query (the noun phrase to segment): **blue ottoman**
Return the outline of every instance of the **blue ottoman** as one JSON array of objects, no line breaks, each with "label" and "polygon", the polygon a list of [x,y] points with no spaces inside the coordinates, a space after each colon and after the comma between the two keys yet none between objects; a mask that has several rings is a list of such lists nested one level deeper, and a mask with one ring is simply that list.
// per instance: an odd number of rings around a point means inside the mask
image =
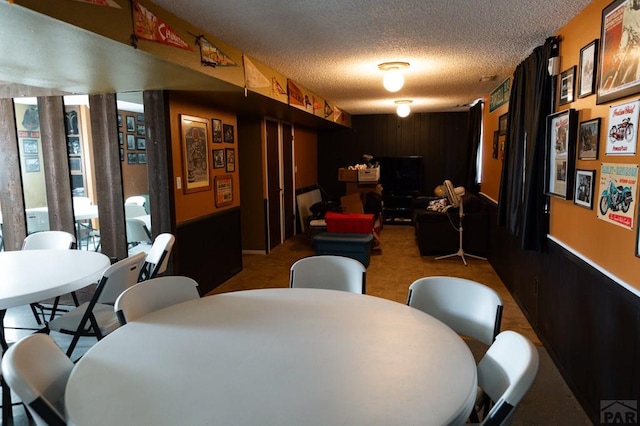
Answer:
[{"label": "blue ottoman", "polygon": [[371,233],[366,234],[358,233],[325,233],[318,234],[313,237],[313,241],[315,246],[317,255],[338,255],[352,258],[358,260],[367,268],[370,261],[370,254],[373,238]]}]

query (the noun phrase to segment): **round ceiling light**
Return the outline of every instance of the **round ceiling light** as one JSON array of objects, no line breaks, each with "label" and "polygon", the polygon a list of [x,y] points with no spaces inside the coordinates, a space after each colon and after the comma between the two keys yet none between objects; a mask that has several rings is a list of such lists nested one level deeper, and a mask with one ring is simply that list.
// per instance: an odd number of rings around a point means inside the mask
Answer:
[{"label": "round ceiling light", "polygon": [[396,112],[399,117],[403,118],[407,117],[410,113],[411,112],[410,105],[412,102],[412,100],[396,100],[395,103],[397,106]]},{"label": "round ceiling light", "polygon": [[385,71],[383,79],[383,85],[387,91],[392,92],[397,92],[403,87],[404,83],[404,76],[402,70],[409,67],[409,62],[387,62],[378,65],[379,70]]}]

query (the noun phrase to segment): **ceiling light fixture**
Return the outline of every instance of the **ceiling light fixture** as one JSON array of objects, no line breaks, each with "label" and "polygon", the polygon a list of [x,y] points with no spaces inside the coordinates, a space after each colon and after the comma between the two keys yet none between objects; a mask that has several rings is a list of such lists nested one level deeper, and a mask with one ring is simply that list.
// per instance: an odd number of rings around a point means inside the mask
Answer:
[{"label": "ceiling light fixture", "polygon": [[379,69],[385,72],[383,79],[383,87],[390,92],[397,92],[403,87],[404,83],[404,76],[401,70],[408,68],[410,64],[407,62],[386,62],[378,65]]},{"label": "ceiling light fixture", "polygon": [[410,100],[396,100],[395,103],[397,106],[396,112],[398,116],[402,118],[406,117],[411,113],[410,104],[414,101]]}]

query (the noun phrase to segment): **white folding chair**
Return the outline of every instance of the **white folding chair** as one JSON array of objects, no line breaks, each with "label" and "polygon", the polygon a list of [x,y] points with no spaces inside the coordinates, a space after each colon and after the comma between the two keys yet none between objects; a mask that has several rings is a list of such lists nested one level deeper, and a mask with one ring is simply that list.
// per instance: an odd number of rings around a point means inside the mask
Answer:
[{"label": "white folding chair", "polygon": [[290,267],[290,288],[315,288],[339,290],[363,294],[366,292],[366,269],[362,263],[357,260],[343,256],[331,255],[320,255],[303,258],[297,261]]},{"label": "white folding chair", "polygon": [[[56,249],[65,250],[74,248],[76,243],[76,239],[74,235],[68,232],[62,231],[43,231],[30,234],[23,241],[22,250]],[[46,321],[45,311],[50,311],[50,320],[55,317],[56,312],[62,311],[58,308],[60,297],[57,297],[53,300],[52,307],[45,306],[42,302],[30,304],[33,315],[39,325]],[[75,306],[79,305],[76,293],[72,291],[71,295],[73,299]]]},{"label": "white folding chair", "polygon": [[[146,198],[143,196],[139,195],[137,196],[131,196],[126,199],[124,204],[127,205],[136,205],[140,206],[145,207],[146,202]],[[145,212],[146,214],[146,209]]]},{"label": "white folding chair", "polygon": [[143,205],[133,204],[125,204],[125,217],[128,218],[133,218],[147,215],[147,213]]},{"label": "white folding chair", "polygon": [[64,392],[68,378],[74,366],[73,362],[66,356],[51,337],[45,334],[37,333],[23,338],[11,346],[2,357],[2,376],[12,391],[16,393],[21,399],[37,425],[66,425],[64,402]]},{"label": "white folding chair", "polygon": [[144,252],[137,254],[118,261],[105,270],[101,279],[96,288],[91,300],[49,322],[48,329],[73,336],[66,355],[70,357],[80,337],[89,336],[95,337],[99,340],[119,327],[118,319],[113,309],[114,302],[122,292],[136,283],[139,275],[139,271],[145,258]]},{"label": "white folding chair", "polygon": [[421,278],[410,284],[407,304],[428,313],[449,326],[459,334],[479,341],[487,345],[491,344],[500,329],[503,305],[500,296],[491,288],[477,282],[457,277],[434,276]]},{"label": "white folding chair", "polygon": [[127,240],[129,247],[133,247],[139,244],[152,244],[152,238],[151,234],[147,228],[145,222],[141,220],[136,218],[130,218],[129,216],[126,220],[126,230]]},{"label": "white folding chair", "polygon": [[142,281],[156,277],[166,271],[170,255],[176,238],[171,233],[163,233],[157,236],[146,256],[145,261],[140,271],[140,275],[137,281]]},{"label": "white folding chair", "polygon": [[140,282],[124,291],[116,300],[114,308],[121,325],[125,324],[149,313],[171,305],[198,298],[200,297],[197,282],[190,278],[182,276],[167,276],[147,280]]},{"label": "white folding chair", "polygon": [[505,425],[510,423],[516,408],[530,388],[537,374],[539,365],[539,355],[534,345],[525,337],[513,331],[504,331],[498,335],[478,365],[478,385],[482,392],[481,402],[477,412],[485,412],[481,424],[488,426]]}]

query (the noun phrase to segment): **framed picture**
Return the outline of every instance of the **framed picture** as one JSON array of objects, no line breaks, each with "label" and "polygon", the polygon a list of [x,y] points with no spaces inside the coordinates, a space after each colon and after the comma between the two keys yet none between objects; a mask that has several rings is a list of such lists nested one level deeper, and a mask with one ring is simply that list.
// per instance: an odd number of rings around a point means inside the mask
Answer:
[{"label": "framed picture", "polygon": [[28,156],[30,157],[25,157],[25,172],[27,173],[40,172],[40,160],[38,156]]},{"label": "framed picture", "polygon": [[640,31],[640,22],[636,18],[637,11],[635,5],[637,0],[615,0],[603,9],[602,15],[600,45],[598,64],[597,104],[605,103],[640,92],[640,75],[636,74],[637,60],[633,52],[637,43],[637,35]]},{"label": "framed picture", "polygon": [[560,96],[558,104],[561,105],[569,103],[574,101],[575,74],[576,67],[574,66],[562,72],[560,76],[560,91],[559,89]]},{"label": "framed picture", "polygon": [[226,143],[233,143],[234,141],[234,126],[232,125],[227,124],[223,124],[223,141]]},{"label": "framed picture", "polygon": [[144,123],[145,121],[145,115],[140,113],[136,115],[136,119],[138,123]]},{"label": "framed picture", "polygon": [[222,207],[233,203],[233,192],[232,175],[222,175],[214,177],[215,195],[215,203],[216,207]]},{"label": "framed picture", "polygon": [[636,147],[638,127],[638,121],[640,104],[640,100],[631,101],[610,106],[609,110],[608,125],[609,130],[607,135],[605,153],[607,155],[634,155],[636,152]]},{"label": "framed picture", "polygon": [[498,159],[498,155],[499,137],[499,131],[494,131],[493,137],[492,156],[493,159]]},{"label": "framed picture", "polygon": [[138,164],[147,164],[147,154],[142,152],[141,153],[137,153],[137,158]]},{"label": "framed picture", "polygon": [[69,160],[69,166],[70,172],[74,173],[81,173],[82,171],[82,161],[81,157],[70,157]]},{"label": "framed picture", "polygon": [[211,189],[209,170],[208,131],[208,120],[197,117],[185,115],[180,115],[181,142],[182,150],[184,181],[183,187],[184,193],[189,193]]},{"label": "framed picture", "polygon": [[507,131],[507,124],[508,114],[506,113],[502,115],[501,115],[498,120],[498,125],[499,135],[506,135]]},{"label": "framed picture", "polygon": [[23,139],[23,151],[24,155],[38,155],[39,151],[38,144],[38,139]]},{"label": "framed picture", "polygon": [[225,162],[224,149],[217,149],[213,150],[213,168],[215,169],[224,168],[225,166]]},{"label": "framed picture", "polygon": [[145,136],[145,132],[146,132],[144,124],[138,124],[137,127],[136,131],[136,135],[141,136]]},{"label": "framed picture", "polygon": [[574,109],[569,109],[564,111],[552,114],[547,117],[545,160],[545,193],[568,200],[571,199],[573,186],[575,163],[575,150],[578,124],[577,121],[578,112]]},{"label": "framed picture", "polygon": [[126,116],[126,131],[129,132],[134,132],[135,130],[135,120],[134,116]]},{"label": "framed picture", "polygon": [[226,148],[225,150],[226,162],[226,172],[235,172],[235,150],[232,148]]},{"label": "framed picture", "polygon": [[120,157],[120,161],[124,161],[124,149],[122,148],[119,149]]},{"label": "framed picture", "polygon": [[117,115],[117,122],[118,128],[121,128],[122,126],[122,116],[119,112]]},{"label": "framed picture", "polygon": [[223,136],[222,121],[219,119],[213,119],[211,120],[212,124],[212,128],[213,142],[216,143],[221,143],[223,140]]},{"label": "framed picture", "polygon": [[579,126],[578,160],[598,160],[600,132],[600,127],[601,119],[600,117],[590,120],[581,122]]},{"label": "framed picture", "polygon": [[139,150],[146,150],[146,139],[144,138],[136,138],[136,149]]},{"label": "framed picture", "polygon": [[595,93],[596,83],[597,58],[598,48],[598,38],[584,47],[580,50],[579,65],[579,71],[578,98],[582,98],[591,95]]},{"label": "framed picture", "polygon": [[67,137],[68,156],[69,155],[81,155],[81,149],[80,138],[77,136],[73,136],[71,137]]},{"label": "framed picture", "polygon": [[138,163],[138,158],[137,153],[133,152],[135,153],[128,152],[130,153],[127,153],[127,164],[133,165]]},{"label": "framed picture", "polygon": [[595,170],[586,170],[576,169],[574,201],[575,204],[589,209],[593,209],[593,199],[595,184]]},{"label": "framed picture", "polygon": [[118,134],[118,141],[121,146],[124,144],[124,137],[123,132],[119,131]]},{"label": "framed picture", "polygon": [[135,150],[136,145],[135,142],[135,135],[131,134],[127,134],[127,149],[130,150]]}]

